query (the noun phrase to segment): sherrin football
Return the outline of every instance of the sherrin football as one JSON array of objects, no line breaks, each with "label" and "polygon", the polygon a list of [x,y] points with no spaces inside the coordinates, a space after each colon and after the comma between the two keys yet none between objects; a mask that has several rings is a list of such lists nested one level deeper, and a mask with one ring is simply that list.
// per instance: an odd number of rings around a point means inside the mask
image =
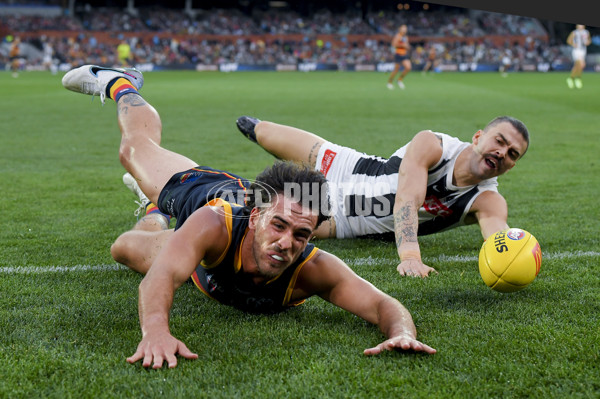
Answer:
[{"label": "sherrin football", "polygon": [[510,228],[496,233],[488,238],[483,244],[479,254],[479,272],[486,285],[496,291],[505,293],[518,291],[526,287],[535,279],[541,269],[542,255],[540,245],[534,236],[525,230],[517,228]]}]

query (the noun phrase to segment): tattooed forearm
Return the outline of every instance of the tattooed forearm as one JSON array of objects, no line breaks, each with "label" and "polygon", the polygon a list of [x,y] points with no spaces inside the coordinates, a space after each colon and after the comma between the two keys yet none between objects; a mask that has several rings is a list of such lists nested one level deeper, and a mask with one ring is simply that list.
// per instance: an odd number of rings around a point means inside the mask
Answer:
[{"label": "tattooed forearm", "polygon": [[317,141],[314,144],[310,151],[308,158],[308,161],[310,165],[315,165],[316,163],[318,152],[320,148],[321,144],[321,143]]},{"label": "tattooed forearm", "polygon": [[400,224],[401,224],[400,210],[395,212],[394,213],[394,228],[395,232],[396,246],[399,247],[402,243],[402,237]]},{"label": "tattooed forearm", "polygon": [[143,97],[142,97],[136,93],[131,93],[135,95],[127,94],[129,95],[124,95],[121,99],[117,104],[117,110],[118,114],[127,114],[129,107],[134,107],[143,106],[147,104]]},{"label": "tattooed forearm", "polygon": [[417,214],[413,201],[407,202],[394,213],[394,225],[397,248],[404,242],[417,242],[417,229],[418,227]]}]

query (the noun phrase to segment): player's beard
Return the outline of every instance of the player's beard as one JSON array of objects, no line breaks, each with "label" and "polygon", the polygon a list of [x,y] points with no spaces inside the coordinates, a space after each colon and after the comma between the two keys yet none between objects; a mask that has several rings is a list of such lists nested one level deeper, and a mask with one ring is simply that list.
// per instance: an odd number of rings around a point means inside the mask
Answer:
[{"label": "player's beard", "polygon": [[268,281],[278,276],[290,265],[289,260],[287,263],[279,265],[272,265],[270,262],[270,256],[267,254],[268,248],[263,248],[260,243],[261,239],[261,235],[259,230],[256,230],[252,246],[253,248],[253,256],[256,266],[257,274],[262,277],[263,277]]},{"label": "player's beard", "polygon": [[[495,155],[490,153],[483,153],[476,145],[473,150],[478,157],[477,166],[474,170],[482,170],[478,174],[480,178],[485,179],[498,176],[503,165],[503,160],[499,158]],[[493,158],[495,162],[495,168],[491,168],[488,162],[487,158]]]}]

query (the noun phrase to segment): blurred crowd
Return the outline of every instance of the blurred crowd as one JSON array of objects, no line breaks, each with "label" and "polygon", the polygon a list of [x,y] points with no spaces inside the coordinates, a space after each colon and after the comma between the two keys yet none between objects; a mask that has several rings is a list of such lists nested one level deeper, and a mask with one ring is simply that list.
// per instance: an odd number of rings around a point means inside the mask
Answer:
[{"label": "blurred crowd", "polygon": [[480,37],[486,35],[537,35],[545,33],[544,29],[535,18],[481,11],[461,12],[449,12],[445,10],[410,12],[368,12],[363,16],[359,10],[337,13],[324,9],[318,11],[307,18],[292,10],[255,10],[249,15],[235,9],[195,10],[189,13],[179,10],[152,7],[138,8],[133,12],[122,9],[110,8],[92,8],[88,6],[71,17],[55,17],[3,15],[0,20],[12,33],[44,29],[122,32],[165,32],[177,34],[208,34],[231,35],[280,34],[337,34],[341,35],[356,34],[379,34],[393,35],[401,24],[406,24],[412,35],[434,37]]},{"label": "blurred crowd", "polygon": [[[88,7],[72,16],[53,17],[4,15],[0,16],[0,24],[16,38],[20,32],[43,31],[65,31],[65,36],[48,37],[42,36],[24,40],[39,50],[38,56],[23,57],[30,63],[41,63],[45,53],[52,51],[53,62],[77,65],[89,63],[108,65],[151,63],[155,65],[236,63],[241,64],[295,64],[303,62],[313,62],[343,65],[391,62],[390,40],[400,24],[408,25],[409,37],[427,37],[424,41],[412,43],[411,57],[414,65],[424,64],[431,48],[435,48],[439,64],[464,62],[497,63],[509,57],[513,66],[528,63],[553,62],[562,58],[568,63],[568,55],[563,53],[559,47],[550,47],[546,41],[540,39],[545,33],[543,26],[535,19],[480,11],[470,13],[433,11],[409,12],[370,12],[363,16],[358,11],[335,14],[326,10],[319,11],[307,18],[293,11],[255,11],[250,16],[235,9],[197,10],[193,12],[155,8],[140,8],[135,12],[110,8],[92,9]],[[113,32],[131,52],[128,57],[119,57],[115,45],[98,39],[98,32]],[[516,35],[527,36],[525,43],[507,42],[499,44],[490,40],[489,35]],[[227,41],[216,38],[202,39],[200,35],[226,35]],[[321,40],[316,36],[321,34],[335,35],[335,41]],[[359,40],[348,40],[347,35],[365,35]],[[0,53],[0,62],[8,62],[6,51]],[[276,35],[274,40],[265,40],[270,35]],[[454,41],[440,40],[454,37]]]}]

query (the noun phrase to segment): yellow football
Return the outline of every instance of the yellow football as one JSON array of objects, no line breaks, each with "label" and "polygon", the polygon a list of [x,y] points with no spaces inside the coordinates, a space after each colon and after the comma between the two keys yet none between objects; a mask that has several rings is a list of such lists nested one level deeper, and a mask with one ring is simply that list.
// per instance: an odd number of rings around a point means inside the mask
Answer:
[{"label": "yellow football", "polygon": [[537,239],[527,231],[517,228],[510,228],[496,233],[488,238],[483,244],[479,254],[479,272],[485,284],[494,290],[505,293],[518,291],[526,287],[533,281],[540,271],[542,259],[542,251]]}]

